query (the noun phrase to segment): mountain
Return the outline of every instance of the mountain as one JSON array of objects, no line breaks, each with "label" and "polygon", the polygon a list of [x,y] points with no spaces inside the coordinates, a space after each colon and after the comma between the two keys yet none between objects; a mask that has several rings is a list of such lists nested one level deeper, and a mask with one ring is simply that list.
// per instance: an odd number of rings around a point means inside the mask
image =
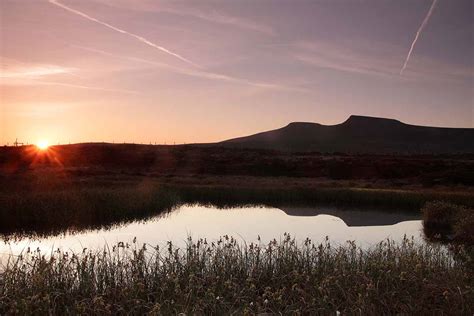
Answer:
[{"label": "mountain", "polygon": [[289,151],[310,151],[356,153],[387,153],[410,154],[441,154],[464,153],[474,153],[474,128],[448,128],[417,126],[406,124],[394,119],[381,118],[351,115],[345,122],[335,125],[324,125],[316,123],[298,122],[291,123],[282,128],[252,135],[228,140],[218,143],[223,146],[280,150]]}]

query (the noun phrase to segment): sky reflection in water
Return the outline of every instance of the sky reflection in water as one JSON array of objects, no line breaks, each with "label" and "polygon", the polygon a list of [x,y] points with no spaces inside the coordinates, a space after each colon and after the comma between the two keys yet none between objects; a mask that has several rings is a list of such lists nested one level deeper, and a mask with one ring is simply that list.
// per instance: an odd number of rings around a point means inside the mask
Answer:
[{"label": "sky reflection in water", "polygon": [[332,244],[339,244],[352,240],[362,247],[367,248],[387,238],[397,241],[401,240],[403,236],[412,237],[418,242],[423,242],[422,225],[419,215],[401,212],[386,212],[374,210],[352,210],[322,207],[318,208],[286,207],[279,208],[259,207],[250,207],[226,209],[197,205],[185,205],[170,213],[146,222],[133,223],[112,228],[78,233],[67,233],[61,236],[37,239],[26,238],[7,242],[0,241],[0,252],[4,258],[9,253],[17,254],[29,247],[33,250],[39,247],[44,254],[58,248],[80,252],[83,248],[94,249],[102,249],[106,244],[110,246],[120,241],[130,242],[136,237],[139,243],[164,246],[167,240],[182,246],[190,235],[193,239],[204,238],[211,242],[224,235],[235,236],[239,241],[255,242],[260,235],[262,243],[266,243],[274,238],[281,239],[286,231],[300,242],[308,237],[316,243],[324,240],[327,235]]}]

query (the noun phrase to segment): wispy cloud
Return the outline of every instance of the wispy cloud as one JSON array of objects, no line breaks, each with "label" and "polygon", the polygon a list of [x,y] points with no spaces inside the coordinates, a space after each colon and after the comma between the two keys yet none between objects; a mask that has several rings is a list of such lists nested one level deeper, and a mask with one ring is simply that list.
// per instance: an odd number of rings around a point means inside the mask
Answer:
[{"label": "wispy cloud", "polygon": [[2,71],[0,74],[0,78],[22,78],[31,79],[49,76],[56,75],[69,74],[73,74],[75,70],[74,68],[67,68],[59,66],[49,65],[26,66],[14,67],[10,65],[2,64]]},{"label": "wispy cloud", "polygon": [[411,80],[415,80],[419,79],[426,80],[458,81],[473,77],[473,68],[444,62],[425,56],[418,56],[413,60],[414,66],[400,78],[399,67],[400,55],[404,53],[401,48],[389,44],[383,43],[378,44],[349,41],[342,42],[300,42],[290,46],[289,49],[292,55],[298,60],[306,64],[316,67],[356,74],[396,79]]},{"label": "wispy cloud", "polygon": [[133,90],[108,88],[86,85],[70,83],[54,81],[36,80],[32,78],[0,78],[0,86],[56,86],[69,88],[89,90],[96,91],[113,92],[117,93],[134,94],[141,94],[138,92]]},{"label": "wispy cloud", "polygon": [[6,58],[0,56],[2,60],[0,67],[0,85],[21,86],[27,85],[34,86],[44,85],[53,86],[58,86],[81,89],[126,93],[138,94],[136,91],[120,89],[115,89],[92,86],[61,81],[56,81],[59,79],[63,80],[65,75],[71,75],[78,78],[79,69],[70,67],[65,67],[56,65],[40,64],[32,64],[21,62],[17,60]]},{"label": "wispy cloud", "polygon": [[133,38],[149,46],[167,54],[173,56],[178,59],[194,66],[198,67],[200,66],[186,58],[164,47],[154,43],[151,41],[143,37],[120,28],[114,26],[91,16],[78,10],[72,8],[63,4],[56,0],[48,0],[48,2],[61,8],[67,11],[82,17],[86,19],[106,27],[119,33],[124,34]]},{"label": "wispy cloud", "polygon": [[208,11],[204,11],[188,8],[186,9],[182,8],[178,9],[172,8],[161,8],[161,7],[157,10],[161,12],[166,12],[171,14],[183,16],[187,16],[203,20],[209,22],[218,24],[231,26],[245,30],[252,31],[264,34],[270,36],[275,36],[276,34],[274,30],[270,27],[266,25],[250,20],[224,14],[216,10]]},{"label": "wispy cloud", "polygon": [[299,60],[303,62],[317,67],[352,73],[390,77],[397,74],[398,61],[395,54],[384,54],[383,58],[379,57],[377,52],[355,48],[351,43],[307,42],[299,42],[292,49],[292,54]]},{"label": "wispy cloud", "polygon": [[164,69],[177,73],[189,76],[211,80],[223,81],[233,83],[248,85],[256,87],[270,89],[289,90],[307,92],[308,90],[298,87],[294,87],[278,84],[262,82],[258,82],[216,73],[207,71],[187,69],[173,66],[159,62],[149,60],[135,57],[120,55],[102,50],[76,45],[72,45],[74,47],[92,52],[106,56],[122,59],[145,64]]},{"label": "wispy cloud", "polygon": [[204,2],[185,3],[174,1],[160,1],[154,0],[150,1],[144,0],[135,0],[133,3],[133,7],[130,6],[130,1],[106,0],[97,0],[108,6],[116,8],[149,12],[162,12],[185,17],[189,17],[212,23],[234,27],[243,30],[259,33],[270,36],[275,36],[276,34],[275,30],[270,26],[258,21],[235,15],[209,7],[203,8]]},{"label": "wispy cloud", "polygon": [[437,0],[433,0],[433,1],[429,10],[422,23],[417,31],[414,39],[412,43],[403,65],[401,69],[399,74],[402,75],[408,63],[415,46],[418,39],[422,31],[427,24],[437,3]]},{"label": "wispy cloud", "polygon": [[137,91],[124,89],[118,89],[108,88],[98,87],[83,85],[67,83],[62,82],[44,81],[39,81],[41,82],[37,82],[37,84],[42,85],[50,85],[67,87],[81,89],[92,90],[110,92],[116,92],[128,94],[141,94]]}]

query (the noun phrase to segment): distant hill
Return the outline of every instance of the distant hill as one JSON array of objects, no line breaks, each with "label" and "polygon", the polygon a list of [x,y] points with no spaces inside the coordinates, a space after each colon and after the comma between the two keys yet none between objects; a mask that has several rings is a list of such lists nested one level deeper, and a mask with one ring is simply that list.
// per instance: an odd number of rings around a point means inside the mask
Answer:
[{"label": "distant hill", "polygon": [[355,153],[388,153],[413,154],[474,153],[474,128],[447,128],[416,126],[403,123],[397,120],[353,115],[343,123],[335,125],[324,125],[316,123],[298,122],[291,123],[282,128],[249,136],[232,139],[219,143],[219,145],[244,148],[255,148],[294,151],[309,151]]}]

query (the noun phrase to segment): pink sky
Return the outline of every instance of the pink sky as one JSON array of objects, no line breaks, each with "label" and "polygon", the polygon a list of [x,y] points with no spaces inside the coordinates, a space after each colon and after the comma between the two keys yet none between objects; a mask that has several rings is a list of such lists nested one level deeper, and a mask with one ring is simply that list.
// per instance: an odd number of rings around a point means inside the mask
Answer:
[{"label": "pink sky", "polygon": [[[81,0],[2,0],[0,22],[0,104],[0,143],[11,143],[16,139],[31,143],[46,138],[52,143],[95,141],[181,143],[216,141],[283,126],[293,121],[308,121],[329,124],[340,123],[352,114],[397,118],[410,124],[461,127],[474,127],[473,108],[473,49],[474,23],[472,1],[438,1],[426,20],[432,1],[259,1],[223,1]],[[420,31],[405,69],[400,73],[417,32]]]}]

